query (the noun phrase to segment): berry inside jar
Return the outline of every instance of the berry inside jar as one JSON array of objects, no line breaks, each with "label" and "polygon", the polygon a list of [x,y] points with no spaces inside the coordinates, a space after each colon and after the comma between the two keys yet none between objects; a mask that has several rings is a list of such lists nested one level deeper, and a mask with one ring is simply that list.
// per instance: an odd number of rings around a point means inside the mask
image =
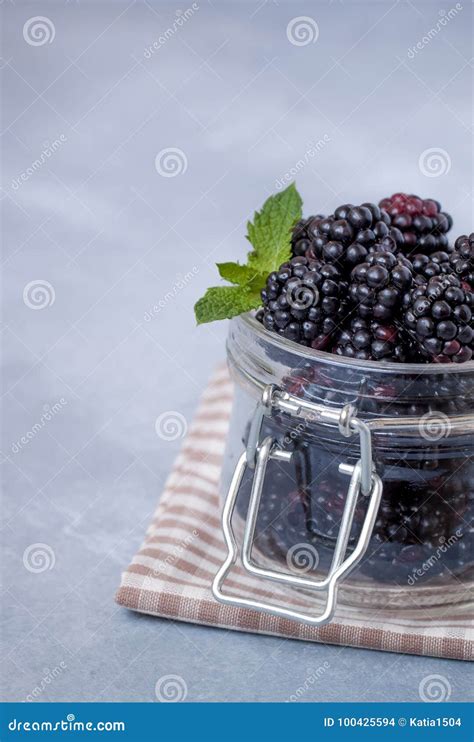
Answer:
[{"label": "berry inside jar", "polygon": [[[254,317],[233,319],[228,341],[229,365],[235,382],[235,396],[222,487],[225,494],[239,453],[247,447],[258,393],[256,385],[272,385],[298,400],[337,411],[348,405],[372,428],[373,464],[383,483],[381,503],[364,558],[342,589],[345,601],[415,610],[419,605],[466,601],[474,568],[474,371],[469,364],[390,364],[343,358],[308,349],[304,354],[294,352],[297,346],[266,332]],[[262,566],[274,565],[277,570],[323,578],[330,569],[348,494],[349,478],[340,468],[340,464],[355,466],[360,456],[359,440],[342,438],[337,427],[279,412],[264,418],[259,440],[270,437],[279,449],[292,453],[290,462],[269,461],[258,512],[253,555]],[[236,531],[241,531],[247,516],[255,473],[250,468],[241,484],[236,506]],[[358,497],[348,545],[349,555],[357,544],[368,508],[368,498]]]},{"label": "berry inside jar", "polygon": [[[269,199],[248,226],[248,238],[253,247],[245,263],[218,263],[219,275],[232,285],[211,288],[195,307],[198,323],[232,317],[228,343],[229,365],[237,385],[222,480],[223,493],[227,490],[239,452],[249,444],[251,425],[262,389],[274,387],[296,399],[339,412],[348,406],[371,429],[374,469],[383,482],[382,499],[364,556],[351,579],[351,590],[380,588],[401,594],[404,608],[416,607],[417,602],[438,603],[463,601],[474,567],[474,360],[474,233],[450,238],[453,220],[437,201],[399,192],[376,203],[342,204],[332,214],[302,217],[301,200],[293,185]],[[259,442],[270,436],[275,446],[292,454],[288,462],[268,461],[259,507],[253,548],[262,562],[298,573],[327,574],[330,569],[348,493],[347,470],[355,468],[361,454],[357,440],[341,440],[340,430],[317,420],[302,422],[281,411],[264,416]],[[246,521],[254,474],[249,468],[241,483],[234,517]],[[355,549],[368,507],[363,497],[357,500],[347,547],[348,554]],[[299,551],[305,555],[302,562],[292,558]]]}]

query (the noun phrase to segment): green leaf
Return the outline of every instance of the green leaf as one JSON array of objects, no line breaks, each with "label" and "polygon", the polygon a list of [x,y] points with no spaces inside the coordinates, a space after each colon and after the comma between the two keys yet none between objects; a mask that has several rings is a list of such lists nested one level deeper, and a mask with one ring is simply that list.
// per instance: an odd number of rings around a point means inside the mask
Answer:
[{"label": "green leaf", "polygon": [[296,222],[301,218],[302,201],[293,183],[287,189],[267,199],[260,211],[255,213],[253,222],[248,222],[248,238],[254,249],[248,253],[246,266],[233,262],[216,264],[221,277],[234,285],[209,288],[202,298],[195,304],[195,313],[198,324],[232,317],[259,307],[261,303],[260,291],[264,287],[268,275],[291,257],[291,231]]},{"label": "green leaf", "polygon": [[218,263],[217,266],[220,276],[231,283],[236,284],[245,284],[249,283],[251,279],[255,277],[256,273],[247,265],[243,265],[233,262],[228,262],[224,263]]},{"label": "green leaf", "polygon": [[248,265],[258,272],[267,274],[289,259],[291,255],[291,230],[302,214],[302,200],[293,182],[290,186],[280,193],[270,196],[264,204],[260,212],[255,212],[254,221],[248,223],[248,238],[254,249],[248,256]]},{"label": "green leaf", "polygon": [[260,293],[255,291],[238,286],[209,287],[204,296],[195,304],[195,313],[198,324],[209,322],[222,319],[227,319],[260,306],[261,302]]},{"label": "green leaf", "polygon": [[232,262],[231,262],[217,264],[217,266],[220,276],[231,283],[245,287],[252,288],[255,284],[258,291],[263,286],[267,278],[266,274],[263,275],[248,265],[242,265]]}]

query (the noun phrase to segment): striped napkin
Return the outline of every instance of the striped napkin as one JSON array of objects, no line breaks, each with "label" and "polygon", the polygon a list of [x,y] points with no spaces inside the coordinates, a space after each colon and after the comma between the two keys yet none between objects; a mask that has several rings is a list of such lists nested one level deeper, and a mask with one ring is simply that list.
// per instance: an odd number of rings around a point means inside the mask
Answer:
[{"label": "striped napkin", "polygon": [[[116,599],[119,604],[135,611],[172,619],[238,630],[348,646],[457,659],[473,659],[474,634],[471,620],[473,604],[426,606],[415,605],[412,610],[350,607],[350,600],[338,608],[333,623],[318,629],[289,620],[217,603],[212,595],[210,586],[216,572],[226,555],[220,520],[222,502],[217,491],[232,402],[232,383],[225,368],[220,367],[214,375],[203,395],[194,420],[170,474],[142,546],[123,575]],[[250,595],[316,612],[320,598],[312,594],[285,590],[274,583],[262,583],[246,573],[241,566],[235,565],[228,577],[224,589],[232,594]]]}]

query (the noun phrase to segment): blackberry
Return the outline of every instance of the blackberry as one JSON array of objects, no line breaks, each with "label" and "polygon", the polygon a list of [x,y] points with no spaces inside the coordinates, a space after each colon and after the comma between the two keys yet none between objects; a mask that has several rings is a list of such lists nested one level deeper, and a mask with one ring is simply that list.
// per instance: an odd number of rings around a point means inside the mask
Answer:
[{"label": "blackberry", "polygon": [[403,233],[406,251],[410,252],[417,249],[425,253],[429,253],[448,248],[447,232],[451,229],[453,221],[451,216],[447,212],[442,212],[440,203],[432,199],[422,199],[413,194],[397,193],[380,201],[379,206],[389,214],[393,226],[397,228]]},{"label": "blackberry", "polygon": [[336,331],[346,312],[347,285],[337,268],[333,265],[299,256],[281,265],[279,269],[268,276],[265,288],[261,291],[263,310],[256,315],[265,328],[299,344],[319,349],[326,348],[329,344],[331,335]]},{"label": "blackberry", "polygon": [[349,290],[350,297],[355,305],[355,310],[361,318],[385,322],[393,319],[402,303],[405,294],[412,284],[412,274],[410,262],[402,257],[398,258],[390,252],[376,252],[368,256],[367,260],[354,268],[351,274],[351,280]]},{"label": "blackberry", "polygon": [[292,251],[293,256],[305,256],[307,252],[311,247],[316,233],[318,222],[325,218],[321,215],[314,216],[311,216],[298,222],[293,229],[291,241]]},{"label": "blackberry", "polygon": [[350,322],[349,326],[342,330],[333,351],[336,355],[364,360],[382,360],[403,362],[407,360],[404,345],[400,337],[398,329],[392,325],[384,325],[380,323],[363,319],[355,316]]},{"label": "blackberry", "polygon": [[434,362],[464,362],[472,359],[474,334],[472,318],[472,308],[474,304],[474,293],[467,283],[463,283],[453,274],[432,277],[427,283],[417,286],[404,297],[404,310],[402,317],[404,326],[425,357]]},{"label": "blackberry", "polygon": [[462,280],[467,281],[473,289],[474,287],[474,232],[469,235],[463,235],[457,238],[454,245],[454,251],[450,256],[449,261],[454,273]]},{"label": "blackberry", "polygon": [[414,277],[414,282],[419,285],[425,283],[435,276],[445,273],[453,273],[453,268],[450,262],[450,258],[449,254],[443,251],[439,251],[430,255],[420,254],[410,255],[409,258],[413,271]]},{"label": "blackberry", "polygon": [[425,283],[431,278],[437,275],[446,274],[452,274],[458,277],[461,281],[465,281],[472,287],[474,287],[474,234],[469,237],[463,236],[456,240],[454,251],[450,253],[439,251],[430,255],[418,254],[409,257],[413,269],[415,282],[417,284]]},{"label": "blackberry", "polygon": [[294,230],[292,244],[294,255],[304,255],[308,258],[336,264],[345,275],[356,265],[364,261],[370,253],[376,250],[397,252],[403,244],[403,234],[392,226],[388,214],[374,204],[364,203],[358,207],[348,203],[338,207],[333,214],[327,217],[314,217],[299,223]]}]

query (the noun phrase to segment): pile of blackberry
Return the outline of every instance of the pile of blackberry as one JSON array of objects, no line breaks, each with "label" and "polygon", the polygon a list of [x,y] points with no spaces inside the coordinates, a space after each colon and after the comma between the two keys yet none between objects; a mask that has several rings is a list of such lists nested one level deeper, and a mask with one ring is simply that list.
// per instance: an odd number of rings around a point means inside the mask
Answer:
[{"label": "pile of blackberry", "polygon": [[379,205],[371,203],[341,205],[329,216],[316,215],[300,221],[294,228],[291,241],[293,258],[268,276],[257,318],[269,330],[302,345],[358,360],[401,362],[462,363],[472,359],[474,350],[474,234],[460,236],[450,246],[447,235],[453,221],[437,201],[401,193],[381,200]]}]

